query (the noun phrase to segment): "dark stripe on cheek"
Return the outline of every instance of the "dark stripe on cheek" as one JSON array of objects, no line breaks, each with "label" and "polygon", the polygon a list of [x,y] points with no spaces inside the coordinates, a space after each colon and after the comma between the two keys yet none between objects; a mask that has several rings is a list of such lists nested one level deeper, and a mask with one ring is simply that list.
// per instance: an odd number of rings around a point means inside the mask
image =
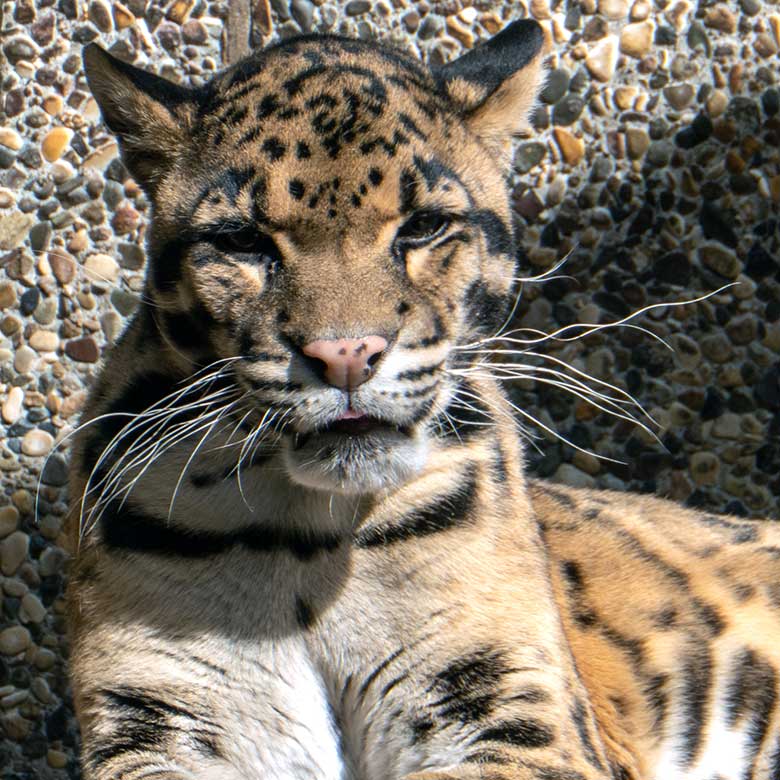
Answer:
[{"label": "dark stripe on cheek", "polygon": [[468,319],[472,326],[481,330],[491,333],[496,332],[501,326],[506,318],[509,301],[508,297],[490,289],[484,281],[480,279],[472,284],[466,291],[464,302]]},{"label": "dark stripe on cheek", "polygon": [[366,528],[357,533],[354,540],[355,545],[362,548],[367,548],[397,543],[420,537],[434,534],[473,523],[470,513],[475,497],[477,485],[477,466],[470,463],[457,480],[458,488],[451,494],[438,497],[425,506],[411,511],[394,522],[389,522]]},{"label": "dark stripe on cheek", "polygon": [[488,209],[482,209],[469,214],[469,221],[480,229],[485,237],[488,252],[492,255],[514,255],[515,249],[511,231],[495,211]]}]

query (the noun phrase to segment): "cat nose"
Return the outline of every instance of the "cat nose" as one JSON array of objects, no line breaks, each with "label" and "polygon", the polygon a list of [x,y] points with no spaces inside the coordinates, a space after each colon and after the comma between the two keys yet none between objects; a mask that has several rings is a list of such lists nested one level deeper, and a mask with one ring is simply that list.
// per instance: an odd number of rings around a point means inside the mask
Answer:
[{"label": "cat nose", "polygon": [[370,335],[355,339],[317,340],[305,345],[302,349],[304,355],[320,363],[315,365],[321,377],[329,384],[342,389],[351,390],[368,380],[371,375],[373,366],[387,347],[387,339],[377,335]]}]

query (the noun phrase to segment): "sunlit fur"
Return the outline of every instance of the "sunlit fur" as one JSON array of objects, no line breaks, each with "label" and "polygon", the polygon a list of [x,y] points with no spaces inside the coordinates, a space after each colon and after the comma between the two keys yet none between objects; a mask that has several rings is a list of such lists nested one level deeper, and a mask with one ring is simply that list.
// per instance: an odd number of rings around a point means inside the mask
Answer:
[{"label": "sunlit fur", "polygon": [[[541,83],[544,36],[538,24],[523,20],[436,72],[389,47],[328,37],[298,39],[252,55],[195,92],[138,72],[93,46],[84,50],[88,81],[131,172],[152,199],[147,280],[140,309],[105,362],[72,447],[71,670],[86,780],[759,780],[780,779],[780,534],[772,524],[702,514],[650,497],[571,489],[527,480],[522,469],[525,422],[561,435],[507,399],[502,383],[527,378],[570,392],[602,412],[655,429],[627,391],[566,364],[543,348],[612,327],[642,327],[634,318],[543,333],[515,328],[512,316],[521,284],[542,283],[560,270],[522,279],[506,183],[508,142],[523,127]],[[355,388],[334,387],[304,349],[314,341],[373,337],[387,345]]]}]

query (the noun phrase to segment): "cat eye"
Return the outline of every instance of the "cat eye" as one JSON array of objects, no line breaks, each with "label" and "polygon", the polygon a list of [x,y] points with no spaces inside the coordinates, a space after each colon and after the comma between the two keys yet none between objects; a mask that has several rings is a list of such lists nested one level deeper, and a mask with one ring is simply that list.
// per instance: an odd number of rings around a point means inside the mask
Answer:
[{"label": "cat eye", "polygon": [[281,253],[271,237],[253,228],[246,227],[234,230],[218,232],[211,237],[211,241],[218,250],[228,253],[239,255],[248,255],[267,258],[277,261],[281,259]]},{"label": "cat eye", "polygon": [[421,246],[442,235],[447,229],[451,222],[451,218],[443,213],[431,211],[421,211],[414,214],[401,226],[396,235],[395,242],[403,248]]}]

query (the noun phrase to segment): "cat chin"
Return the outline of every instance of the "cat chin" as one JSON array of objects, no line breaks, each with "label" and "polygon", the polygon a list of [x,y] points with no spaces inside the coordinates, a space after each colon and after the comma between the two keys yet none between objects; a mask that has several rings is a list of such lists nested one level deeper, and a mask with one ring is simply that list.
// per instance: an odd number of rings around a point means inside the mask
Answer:
[{"label": "cat chin", "polygon": [[285,467],[291,481],[306,487],[349,495],[368,494],[397,487],[413,478],[423,470],[428,456],[427,440],[421,435],[411,435],[398,431],[384,431],[356,436],[330,434],[309,436],[302,443],[291,436],[285,443],[283,454]]}]

